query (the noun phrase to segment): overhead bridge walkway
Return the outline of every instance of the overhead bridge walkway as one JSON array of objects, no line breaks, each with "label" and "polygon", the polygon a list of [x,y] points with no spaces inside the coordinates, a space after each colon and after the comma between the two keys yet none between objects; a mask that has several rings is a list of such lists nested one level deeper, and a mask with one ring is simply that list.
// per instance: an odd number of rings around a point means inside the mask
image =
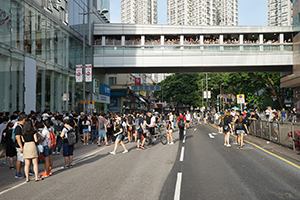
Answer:
[{"label": "overhead bridge walkway", "polygon": [[292,27],[217,27],[207,26],[203,27],[181,26],[157,25],[140,25],[118,24],[94,24],[94,69],[103,69],[108,73],[166,73],[189,72],[240,72],[263,71],[270,71],[289,72],[292,70],[293,58]]}]

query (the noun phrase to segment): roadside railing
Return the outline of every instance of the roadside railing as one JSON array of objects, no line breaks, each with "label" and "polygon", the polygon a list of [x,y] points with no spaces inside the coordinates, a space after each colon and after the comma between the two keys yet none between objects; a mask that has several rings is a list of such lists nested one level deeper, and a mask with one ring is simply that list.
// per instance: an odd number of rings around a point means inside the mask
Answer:
[{"label": "roadside railing", "polygon": [[284,124],[280,122],[271,122],[263,120],[257,120],[255,121],[250,121],[249,130],[250,135],[253,135],[273,142],[295,150],[300,150],[300,124],[294,123],[286,123]]}]

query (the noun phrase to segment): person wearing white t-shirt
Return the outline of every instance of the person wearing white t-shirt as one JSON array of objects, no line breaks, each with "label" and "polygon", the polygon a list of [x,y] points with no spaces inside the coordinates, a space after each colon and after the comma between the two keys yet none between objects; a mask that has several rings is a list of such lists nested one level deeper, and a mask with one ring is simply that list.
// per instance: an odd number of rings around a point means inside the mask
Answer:
[{"label": "person wearing white t-shirt", "polygon": [[169,120],[171,123],[171,127],[175,126],[174,125],[174,117],[171,111],[169,114]]},{"label": "person wearing white t-shirt", "polygon": [[45,172],[39,177],[44,178],[45,178],[49,176],[50,175],[52,175],[52,171],[51,171],[53,163],[52,152],[53,154],[53,149],[50,149],[48,145],[49,135],[49,130],[51,126],[51,120],[49,119],[47,119],[43,122],[44,126],[44,127],[40,135],[40,140],[41,138],[43,148],[43,152],[45,164]]},{"label": "person wearing white t-shirt", "polygon": [[190,128],[191,124],[190,126],[191,118],[191,113],[190,115],[189,111],[187,111],[186,118],[186,127],[189,128]]}]

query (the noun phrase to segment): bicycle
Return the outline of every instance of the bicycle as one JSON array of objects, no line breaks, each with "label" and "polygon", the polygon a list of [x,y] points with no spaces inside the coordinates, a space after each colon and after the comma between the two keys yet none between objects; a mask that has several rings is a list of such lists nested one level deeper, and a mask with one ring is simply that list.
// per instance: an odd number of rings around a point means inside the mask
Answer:
[{"label": "bicycle", "polygon": [[[162,133],[160,129],[162,127],[158,126],[156,127],[155,128],[155,133],[156,134],[152,135],[152,141],[154,142],[158,141],[162,143],[164,145],[168,144],[167,143],[167,135],[166,133]],[[150,140],[148,134],[145,141],[145,145],[149,146],[148,145],[150,144]]]}]

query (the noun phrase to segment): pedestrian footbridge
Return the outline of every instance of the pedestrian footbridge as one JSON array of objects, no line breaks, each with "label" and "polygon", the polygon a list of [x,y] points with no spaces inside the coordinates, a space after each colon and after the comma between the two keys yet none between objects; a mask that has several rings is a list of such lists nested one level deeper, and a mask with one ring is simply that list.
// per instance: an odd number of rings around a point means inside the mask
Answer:
[{"label": "pedestrian footbridge", "polygon": [[166,73],[189,72],[240,72],[269,71],[292,72],[293,58],[292,27],[258,27],[238,26],[234,27],[214,26],[186,26],[152,25],[112,24],[94,24],[94,69],[104,69],[106,73]]}]

